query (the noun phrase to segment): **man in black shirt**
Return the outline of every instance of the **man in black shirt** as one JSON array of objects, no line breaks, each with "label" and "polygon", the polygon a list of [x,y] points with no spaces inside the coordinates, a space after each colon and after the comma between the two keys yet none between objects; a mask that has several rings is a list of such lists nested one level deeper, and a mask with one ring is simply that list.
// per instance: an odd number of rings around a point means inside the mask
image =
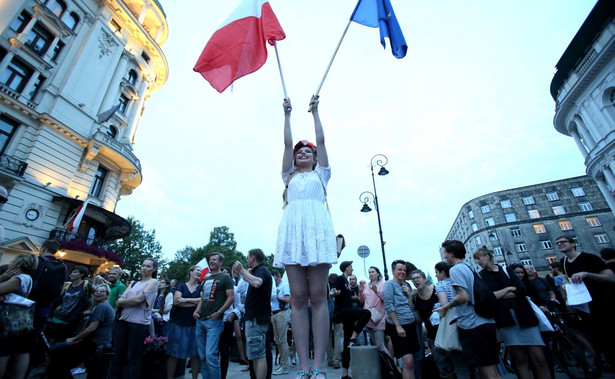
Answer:
[{"label": "man in black shirt", "polygon": [[247,350],[247,357],[251,361],[254,371],[256,379],[264,379],[267,377],[268,367],[273,362],[267,362],[267,352],[270,348],[267,340],[267,336],[271,315],[272,278],[270,273],[263,263],[265,258],[263,251],[260,249],[251,249],[248,254],[248,262],[251,272],[247,271],[240,262],[236,262],[233,267],[233,272],[240,274],[249,285],[246,296],[245,305],[245,310]]},{"label": "man in black shirt", "polygon": [[334,310],[335,309],[333,320],[336,323],[342,323],[344,331],[344,346],[342,354],[342,379],[351,379],[348,375],[348,371],[350,359],[350,353],[349,348],[356,344],[356,339],[370,319],[371,315],[370,311],[360,308],[353,308],[352,299],[354,294],[350,288],[348,278],[353,273],[352,261],[345,261],[340,264],[341,275],[336,278],[333,294],[335,298]]},{"label": "man in black shirt", "polygon": [[572,283],[585,283],[592,299],[589,303],[590,314],[583,314],[582,320],[586,332],[600,351],[606,355],[608,362],[615,362],[615,355],[612,344],[615,339],[615,330],[612,326],[612,297],[608,288],[615,283],[615,273],[607,267],[606,263],[597,255],[576,251],[576,244],[573,238],[566,236],[561,236],[556,239],[556,246],[566,256],[563,261],[564,273]]}]

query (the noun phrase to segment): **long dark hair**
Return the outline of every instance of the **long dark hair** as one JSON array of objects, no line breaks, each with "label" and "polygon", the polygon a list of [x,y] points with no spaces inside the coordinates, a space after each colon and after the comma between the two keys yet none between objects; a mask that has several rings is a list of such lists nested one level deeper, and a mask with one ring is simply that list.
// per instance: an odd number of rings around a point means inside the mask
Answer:
[{"label": "long dark hair", "polygon": [[167,284],[167,287],[163,289],[163,293],[161,295],[160,290],[159,288],[158,291],[158,296],[162,296],[162,299],[161,304],[159,309],[159,313],[162,315],[164,313],[166,296],[170,293],[170,282],[167,278],[160,280]]}]

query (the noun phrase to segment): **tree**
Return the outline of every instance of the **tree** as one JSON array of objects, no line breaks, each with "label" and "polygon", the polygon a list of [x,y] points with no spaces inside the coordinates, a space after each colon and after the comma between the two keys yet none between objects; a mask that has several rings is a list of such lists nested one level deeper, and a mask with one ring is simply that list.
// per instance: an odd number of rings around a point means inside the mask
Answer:
[{"label": "tree", "polygon": [[192,257],[195,253],[195,248],[187,246],[182,249],[177,251],[174,258],[172,262],[169,263],[167,268],[166,273],[169,279],[176,279],[180,282],[184,282],[189,269],[194,263],[192,263]]},{"label": "tree", "polygon": [[231,266],[236,261],[240,261],[245,266],[247,263],[247,257],[240,252],[236,250],[237,244],[234,237],[234,233],[230,233],[228,226],[220,226],[214,228],[210,234],[210,238],[209,243],[202,248],[195,251],[195,253],[196,263],[205,257],[209,257],[212,253],[217,252],[222,253],[225,257],[224,266]]},{"label": "tree", "polygon": [[124,261],[123,270],[128,278],[139,276],[141,264],[146,258],[154,258],[158,263],[158,273],[162,272],[166,263],[162,256],[162,246],[156,239],[156,234],[154,229],[150,230],[146,230],[144,225],[132,216],[128,218],[132,228],[129,235],[121,239],[114,241],[110,246],[110,250],[121,256]]}]

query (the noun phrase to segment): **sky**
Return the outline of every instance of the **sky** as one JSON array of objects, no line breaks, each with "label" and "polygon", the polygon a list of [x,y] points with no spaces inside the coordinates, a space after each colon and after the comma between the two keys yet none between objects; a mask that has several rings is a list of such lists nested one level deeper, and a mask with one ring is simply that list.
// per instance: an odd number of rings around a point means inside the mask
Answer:
[{"label": "sky", "polygon": [[[328,200],[335,231],[345,236],[347,245],[339,260],[353,260],[356,275],[365,277],[363,265],[383,268],[376,212],[361,213],[360,193],[373,190],[369,160],[378,153],[387,156],[389,175],[375,178],[388,266],[395,259],[409,260],[433,276],[433,266],[440,260],[439,249],[464,202],[487,193],[585,174],[583,159],[572,138],[557,133],[552,125],[555,105],[549,91],[556,64],[596,2],[580,0],[455,1],[391,0],[409,49],[406,58],[398,59],[380,45],[378,30],[352,23],[320,93],[320,115],[324,129],[332,176],[328,186]],[[124,217],[133,216],[150,229],[154,229],[168,259],[185,246],[199,247],[207,244],[213,227],[226,225],[234,235],[240,252],[258,247],[273,255],[282,211],[283,91],[273,48],[269,47],[269,60],[260,70],[237,81],[221,95],[192,69],[210,36],[233,10],[240,0],[162,0],[169,27],[169,38],[163,46],[170,70],[167,83],[149,99],[136,136],[134,151],[143,166],[143,184],[119,202],[115,212]],[[356,0],[269,1],[288,37],[278,44],[283,74],[293,107],[292,124],[293,140],[314,139],[313,120],[306,110],[354,8]],[[370,255],[364,262],[356,253],[361,244],[370,248]]]}]

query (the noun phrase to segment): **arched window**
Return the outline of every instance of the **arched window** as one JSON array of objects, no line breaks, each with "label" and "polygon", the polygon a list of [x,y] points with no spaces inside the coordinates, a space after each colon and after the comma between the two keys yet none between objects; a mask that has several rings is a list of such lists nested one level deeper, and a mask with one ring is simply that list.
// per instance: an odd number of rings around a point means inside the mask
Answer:
[{"label": "arched window", "polygon": [[71,12],[70,14],[65,14],[63,18],[62,16],[62,20],[71,30],[75,30],[76,27],[79,22],[80,18],[79,17],[75,12]]},{"label": "arched window", "polygon": [[61,17],[64,12],[66,11],[67,7],[66,3],[64,1],[60,0],[48,0],[43,2],[45,3],[45,4],[48,9],[56,15],[56,16]]},{"label": "arched window", "polygon": [[615,89],[612,89],[609,95],[609,101],[611,105],[615,106]]},{"label": "arched window", "polygon": [[137,75],[136,71],[131,69],[128,74],[128,79],[127,77],[128,82],[132,85],[135,85],[137,78],[138,75]]},{"label": "arched window", "polygon": [[114,126],[110,126],[107,131],[106,134],[112,138],[115,139],[117,135],[117,128]]}]

